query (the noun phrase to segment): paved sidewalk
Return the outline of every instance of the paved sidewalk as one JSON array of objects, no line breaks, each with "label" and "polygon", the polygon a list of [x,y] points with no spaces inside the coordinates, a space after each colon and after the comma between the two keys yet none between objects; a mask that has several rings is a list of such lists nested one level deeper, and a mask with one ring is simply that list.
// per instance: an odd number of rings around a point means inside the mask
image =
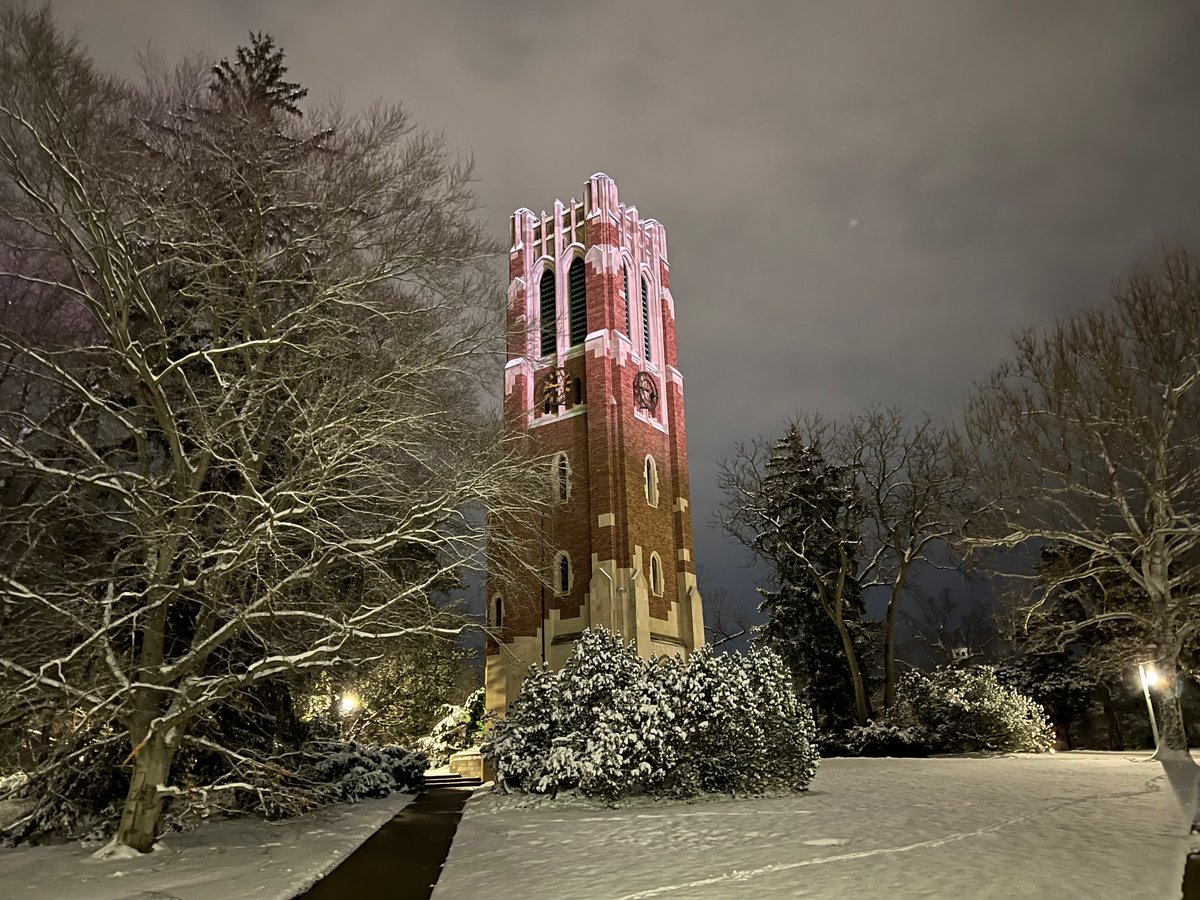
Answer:
[{"label": "paved sidewalk", "polygon": [[425,791],[364,843],[335,869],[300,896],[296,900],[351,900],[371,898],[382,900],[427,900],[431,895],[447,856],[466,802],[471,795],[473,788],[441,788]]}]

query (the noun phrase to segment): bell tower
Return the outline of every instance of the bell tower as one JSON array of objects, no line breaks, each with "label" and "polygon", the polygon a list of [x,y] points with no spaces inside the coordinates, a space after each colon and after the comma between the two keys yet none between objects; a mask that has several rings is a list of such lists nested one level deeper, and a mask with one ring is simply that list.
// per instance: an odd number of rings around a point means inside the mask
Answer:
[{"label": "bell tower", "polygon": [[501,583],[498,575],[489,575],[488,594],[487,708],[502,714],[518,691],[530,665],[544,661],[556,668],[564,664],[583,629],[601,624],[635,642],[640,655],[687,653],[704,644],[702,602],[696,584],[682,378],[676,350],[676,309],[670,286],[665,230],[655,219],[641,219],[636,208],[620,203],[614,180],[599,172],[586,181],[583,202],[555,202],[551,213],[518,209],[511,218],[507,358],[504,377],[504,413],[509,426],[532,435],[535,447],[552,460],[545,474],[556,502],[538,521],[524,524],[545,538],[538,559],[524,561],[544,578],[517,572]]}]

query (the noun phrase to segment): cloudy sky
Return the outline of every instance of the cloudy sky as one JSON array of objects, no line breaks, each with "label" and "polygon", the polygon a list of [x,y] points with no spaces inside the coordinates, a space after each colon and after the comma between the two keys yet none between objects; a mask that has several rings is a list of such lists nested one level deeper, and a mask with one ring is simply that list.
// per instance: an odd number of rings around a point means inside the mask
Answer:
[{"label": "cloudy sky", "polygon": [[78,34],[102,68],[133,76],[136,54],[150,45],[171,60],[190,52],[226,56],[253,30],[270,30],[285,49],[292,77],[310,87],[312,98],[361,105],[377,99],[404,104],[417,121],[477,158],[482,213],[502,237],[512,210],[579,196],[589,174],[602,170],[616,179],[622,200],[666,225],[686,393],[698,558],[715,580],[752,603],[752,586],[735,550],[711,527],[715,465],[737,439],[775,430],[796,410],[816,410],[835,418],[876,402],[952,417],[971,386],[1006,355],[1012,332],[1103,301],[1110,286],[1138,262],[1152,261],[1162,245],[1200,247],[1200,5],[1194,1],[1050,2],[1043,0],[705,2],[686,0],[520,2],[516,0],[177,2],[173,0],[54,0],[60,25]]}]

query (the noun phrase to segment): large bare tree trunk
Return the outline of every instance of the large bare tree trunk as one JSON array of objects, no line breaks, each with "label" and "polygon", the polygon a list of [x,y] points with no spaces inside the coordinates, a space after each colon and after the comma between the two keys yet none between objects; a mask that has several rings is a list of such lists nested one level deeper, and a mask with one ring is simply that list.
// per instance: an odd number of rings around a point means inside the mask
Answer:
[{"label": "large bare tree trunk", "polygon": [[143,735],[133,749],[133,768],[130,786],[114,842],[142,852],[149,852],[158,836],[164,800],[158,790],[159,786],[167,784],[173,753],[162,733],[157,731],[147,737],[144,728],[138,728]]},{"label": "large bare tree trunk", "polygon": [[1157,716],[1157,722],[1159,729],[1159,743],[1153,758],[1160,761],[1173,758],[1190,757],[1179,699],[1173,688],[1178,675],[1173,659],[1161,660],[1155,664],[1163,687],[1157,691],[1151,687],[1150,692]]}]

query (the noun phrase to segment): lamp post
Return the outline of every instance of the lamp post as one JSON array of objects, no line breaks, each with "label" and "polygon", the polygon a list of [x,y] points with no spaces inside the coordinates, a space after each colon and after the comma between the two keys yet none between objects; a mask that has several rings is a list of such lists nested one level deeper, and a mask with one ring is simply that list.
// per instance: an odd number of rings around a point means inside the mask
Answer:
[{"label": "lamp post", "polygon": [[1158,682],[1158,675],[1154,668],[1152,663],[1148,664],[1139,663],[1139,674],[1148,710],[1156,752],[1159,748],[1160,738],[1154,710],[1150,694],[1149,687]]}]

